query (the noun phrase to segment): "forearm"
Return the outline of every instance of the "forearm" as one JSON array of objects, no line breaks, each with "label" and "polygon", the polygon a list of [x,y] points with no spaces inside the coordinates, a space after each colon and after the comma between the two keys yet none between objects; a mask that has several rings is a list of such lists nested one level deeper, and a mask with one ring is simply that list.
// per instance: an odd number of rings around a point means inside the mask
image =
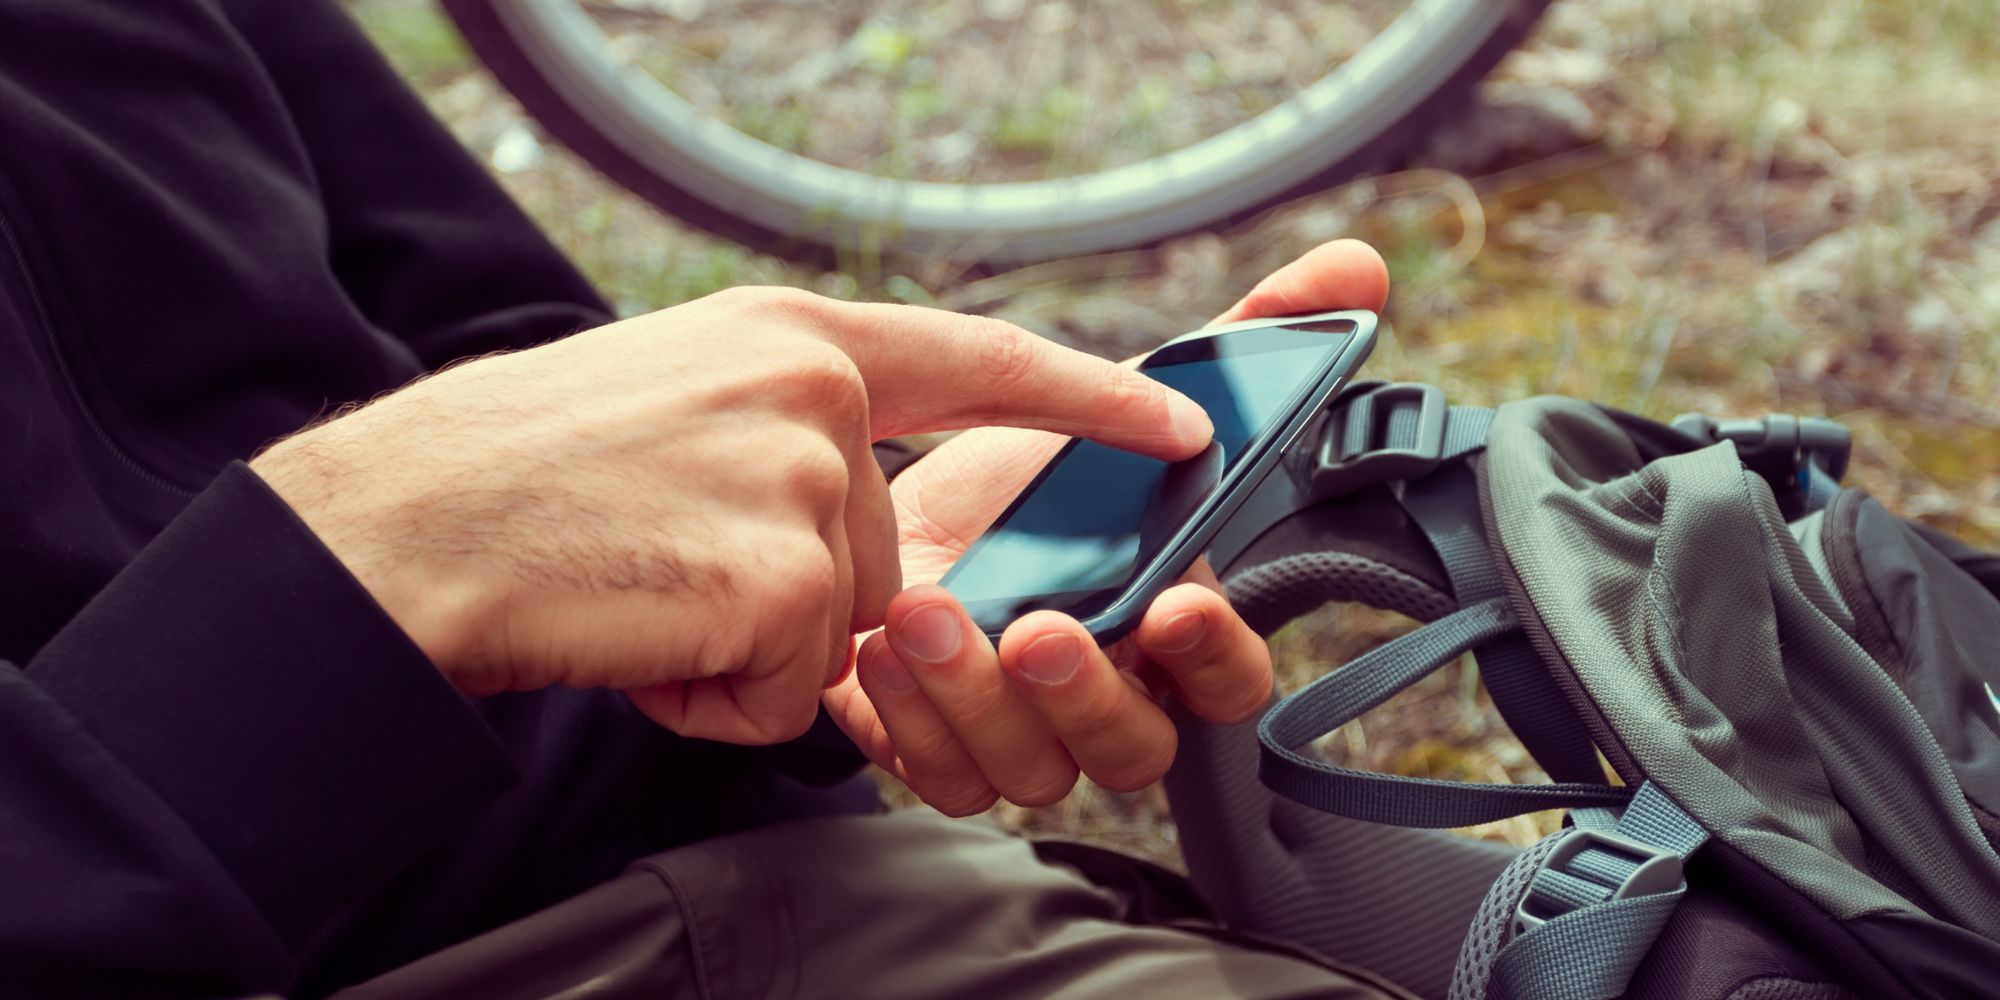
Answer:
[{"label": "forearm", "polygon": [[517,779],[506,753],[473,706],[457,694],[257,478],[237,466],[226,473],[22,669],[0,668],[0,795],[13,831],[0,840],[0,880],[9,886],[10,906],[0,909],[0,948],[15,985],[43,984],[86,995],[247,992],[287,986],[299,951],[338,913],[456,831]]}]

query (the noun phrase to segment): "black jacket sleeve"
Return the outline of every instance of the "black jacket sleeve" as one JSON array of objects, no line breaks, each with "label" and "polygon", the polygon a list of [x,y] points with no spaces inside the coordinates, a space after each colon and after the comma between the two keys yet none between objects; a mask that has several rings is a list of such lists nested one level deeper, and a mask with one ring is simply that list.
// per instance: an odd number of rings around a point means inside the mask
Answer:
[{"label": "black jacket sleeve", "polygon": [[232,995],[287,986],[304,944],[336,913],[438,844],[517,780],[514,769],[484,719],[443,678],[284,504],[242,465],[224,474],[22,669],[0,663],[0,879],[8,899],[0,914],[0,967],[18,995]]},{"label": "black jacket sleeve", "polygon": [[860,760],[838,737],[781,748],[741,748],[684,740],[644,719],[618,691],[554,689],[465,701],[451,689],[279,500],[232,460],[345,401],[365,399],[454,357],[535,343],[608,318],[601,302],[384,67],[332,0],[197,0],[168,4],[0,0],[0,179],[0,623],[0,808],[0,996],[219,996],[274,990],[310,995],[367,977],[580,892],[641,855],[756,822],[867,806],[793,780],[831,781]]}]

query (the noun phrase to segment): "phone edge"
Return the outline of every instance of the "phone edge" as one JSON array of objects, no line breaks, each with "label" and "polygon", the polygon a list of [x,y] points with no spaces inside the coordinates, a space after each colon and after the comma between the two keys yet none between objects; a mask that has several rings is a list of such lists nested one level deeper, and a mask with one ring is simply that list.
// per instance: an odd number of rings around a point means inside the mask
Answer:
[{"label": "phone edge", "polygon": [[[1160,346],[1229,333],[1343,319],[1357,323],[1349,344],[1332,364],[1327,377],[1307,393],[1304,404],[1293,411],[1289,425],[1273,437],[1284,442],[1262,453],[1217,503],[1201,531],[1180,541],[1147,567],[1126,593],[1099,613],[1078,621],[1102,648],[1122,639],[1137,627],[1146,607],[1201,556],[1220,529],[1220,522],[1231,516],[1278,466],[1286,452],[1317,415],[1354,376],[1375,350],[1381,317],[1371,310],[1339,310],[1250,320],[1189,332]],[[1005,629],[998,631],[980,630],[997,646]]]}]

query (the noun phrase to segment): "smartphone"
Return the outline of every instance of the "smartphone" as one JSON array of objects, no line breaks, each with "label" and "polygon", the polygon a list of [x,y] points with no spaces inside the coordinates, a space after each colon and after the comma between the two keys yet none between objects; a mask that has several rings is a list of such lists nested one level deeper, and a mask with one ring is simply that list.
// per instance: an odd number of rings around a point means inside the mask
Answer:
[{"label": "smartphone", "polygon": [[1350,379],[1374,347],[1377,316],[1362,310],[1246,321],[1189,333],[1162,345],[1138,369],[1203,405],[1216,429],[1211,446],[1191,459],[1170,463],[1080,439],[1069,441],[948,571],[940,583],[957,597],[980,628],[996,641],[1009,623],[1032,611],[1049,608],[1077,618],[1100,644],[1110,644],[1134,629],[1153,598],[1180,578],[1321,409]]}]

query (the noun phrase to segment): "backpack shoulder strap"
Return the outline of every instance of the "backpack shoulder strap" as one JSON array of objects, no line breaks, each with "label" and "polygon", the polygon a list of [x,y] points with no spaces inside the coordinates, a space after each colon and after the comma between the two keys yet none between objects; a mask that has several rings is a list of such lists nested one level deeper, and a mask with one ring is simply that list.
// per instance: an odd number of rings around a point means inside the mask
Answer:
[{"label": "backpack shoulder strap", "polygon": [[[1495,415],[1491,409],[1447,405],[1441,390],[1429,385],[1364,383],[1351,387],[1310,430],[1308,445],[1268,477],[1209,549],[1246,621],[1265,633],[1330,600],[1353,600],[1425,620],[1505,594],[1501,571],[1489,544],[1475,464]],[[1601,776],[1597,754],[1574,709],[1523,636],[1511,633],[1491,638],[1475,651],[1487,687],[1507,724],[1547,772],[1562,780],[1592,781]]]},{"label": "backpack shoulder strap", "polygon": [[1338,767],[1308,755],[1307,747],[1465,653],[1490,641],[1517,633],[1518,628],[1504,598],[1496,597],[1462,609],[1376,648],[1280,701],[1262,717],[1257,731],[1262,748],[1260,779],[1273,791],[1311,807],[1355,819],[1412,827],[1447,828],[1474,825],[1546,809],[1624,805],[1628,791],[1603,783],[1568,782],[1543,785],[1500,785],[1418,778]]}]

